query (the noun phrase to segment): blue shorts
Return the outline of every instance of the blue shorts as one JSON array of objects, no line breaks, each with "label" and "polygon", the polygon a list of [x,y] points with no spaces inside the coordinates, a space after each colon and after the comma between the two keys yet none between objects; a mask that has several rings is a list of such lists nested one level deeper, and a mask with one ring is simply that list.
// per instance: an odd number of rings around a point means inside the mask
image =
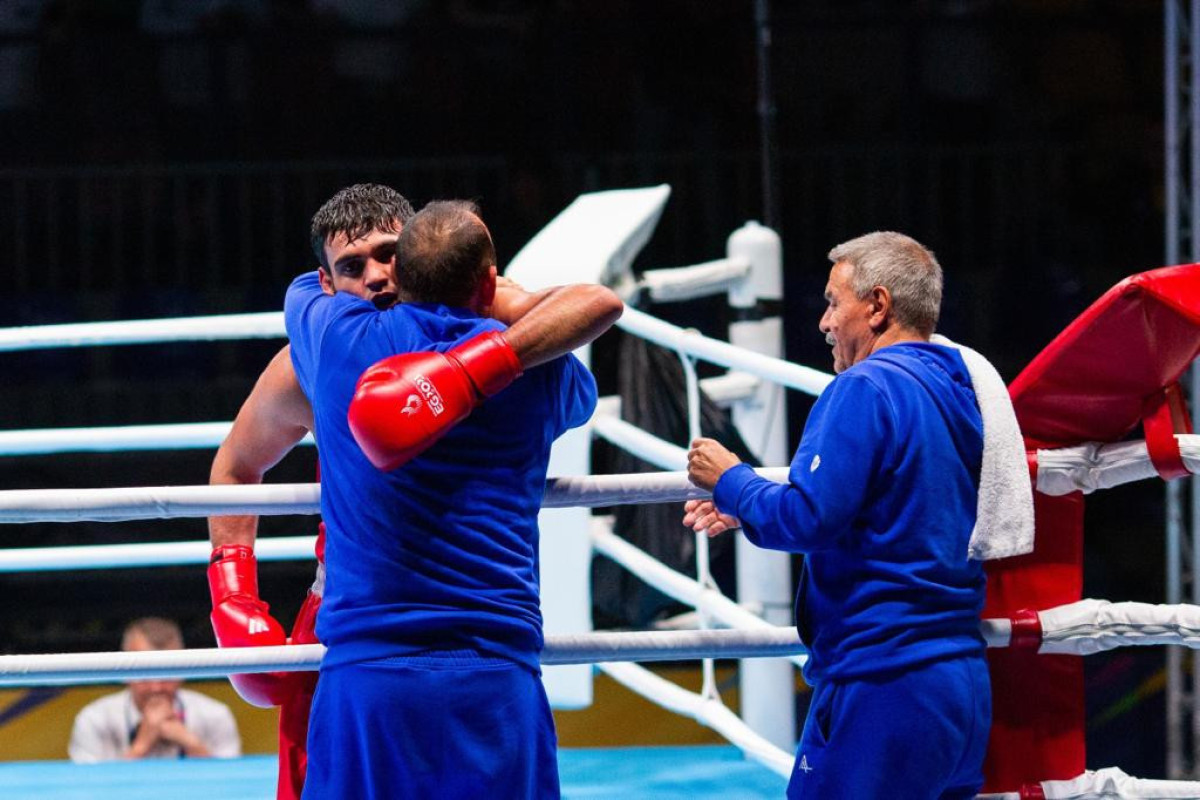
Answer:
[{"label": "blue shorts", "polygon": [[559,798],[554,722],[540,677],[526,667],[506,659],[483,656],[472,651],[452,651],[391,658],[341,665],[321,671],[311,715],[308,743],[309,759],[303,798],[380,798]]},{"label": "blue shorts", "polygon": [[787,791],[790,800],[819,798],[823,800],[877,798],[924,800],[974,798],[983,783],[982,767],[991,723],[991,691],[986,659],[982,656],[960,658],[877,679],[860,679],[841,683],[828,680],[815,687]]}]

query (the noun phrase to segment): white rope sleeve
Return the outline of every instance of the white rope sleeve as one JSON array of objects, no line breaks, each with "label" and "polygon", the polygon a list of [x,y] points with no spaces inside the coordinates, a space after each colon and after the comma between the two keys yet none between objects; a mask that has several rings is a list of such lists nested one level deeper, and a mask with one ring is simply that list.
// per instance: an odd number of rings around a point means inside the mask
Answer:
[{"label": "white rope sleeve", "polygon": [[[1117,603],[1092,599],[1040,612],[1044,639],[1039,652],[1085,655],[1124,646],[1179,644],[1200,650],[1200,607]],[[670,569],[611,532],[611,522],[601,517],[593,520],[591,539],[595,550],[621,564],[643,580],[674,599],[704,611],[721,624],[735,629],[759,631],[764,636],[794,637],[794,629],[775,627],[719,592]],[[206,541],[39,548],[0,549],[0,573],[38,571],[142,567],[207,563],[212,546]],[[315,536],[261,537],[254,546],[259,561],[308,560],[314,557]],[[980,628],[988,647],[1006,647],[1010,645],[1011,623],[1009,619],[981,619]],[[783,654],[800,667],[808,657],[799,651],[793,655]]]},{"label": "white rope sleeve", "polygon": [[980,630],[985,640],[987,647],[1009,647],[1011,640],[1012,627],[1010,619],[981,619]]},{"label": "white rope sleeve", "polygon": [[834,378],[831,374],[746,350],[664,322],[628,306],[616,325],[627,332],[640,336],[674,351],[683,352],[698,358],[757,376],[812,395],[819,395]]},{"label": "white rope sleeve", "polygon": [[648,292],[651,299],[657,302],[673,302],[684,301],[726,292],[733,283],[750,275],[751,263],[746,258],[733,258],[716,260],[688,266],[644,271],[637,287]]},{"label": "white rope sleeve", "polygon": [[[0,686],[52,685],[113,682],[169,678],[212,678],[237,673],[253,673],[279,671],[310,671],[318,669],[325,650],[323,644],[237,648],[0,656]],[[683,660],[712,656],[735,658],[776,657],[801,650],[796,628],[781,628],[770,632],[725,630],[649,632],[606,632],[547,637],[540,663],[550,665],[621,661]]]},{"label": "white rope sleeve", "polygon": [[623,685],[675,713],[692,718],[716,731],[740,749],[749,757],[785,778],[791,773],[793,756],[760,737],[716,698],[707,698],[684,689],[635,664],[609,664],[601,664],[601,669]]},{"label": "white rope sleeve", "polygon": [[772,627],[768,629],[742,630],[703,630],[624,632],[599,632],[548,637],[541,663],[552,665],[665,660],[688,660],[715,657],[731,659],[792,656],[804,651],[796,627]]},{"label": "white rope sleeve", "polygon": [[1133,778],[1114,766],[1100,770],[1087,772],[1070,780],[1043,781],[1041,785],[1045,800],[1148,800],[1153,799],[1200,800],[1200,782],[1153,780]]},{"label": "white rope sleeve", "polygon": [[[694,486],[687,479],[686,472],[662,472],[553,478],[548,482],[543,507],[594,507],[623,504],[641,504],[661,502],[679,502],[710,497],[709,493]],[[754,471],[766,479],[781,483],[787,482],[789,469],[785,467],[759,468]]]},{"label": "white rope sleeve", "polygon": [[[1038,450],[1037,490],[1043,494],[1059,496],[1078,491],[1088,494],[1099,489],[1106,489],[1135,481],[1156,478],[1157,474],[1144,441],[1138,440],[1110,444],[1090,443],[1064,448]],[[1192,473],[1200,473],[1200,435],[1178,434],[1176,438],[1184,464]]]},{"label": "white rope sleeve", "polygon": [[1156,605],[1130,602],[1114,603],[1104,600],[1086,599],[1075,603],[1039,611],[1043,634],[1039,653],[1088,655],[1124,646],[1179,644],[1192,649],[1200,649],[1200,605]]},{"label": "white rope sleeve", "polygon": [[[270,484],[266,485],[245,485],[141,487],[106,489],[49,489],[0,491],[0,523],[111,521],[249,514],[261,516],[296,514],[316,514],[320,512],[320,489],[318,484]],[[709,493],[691,485],[684,471],[552,478],[547,481],[542,506],[546,508],[582,507],[683,501],[689,499],[710,497]],[[755,469],[761,477],[778,482],[787,482],[788,467]]]},{"label": "white rope sleeve", "polygon": [[[208,564],[213,545],[206,540],[189,542],[143,543],[130,544],[0,549],[0,573],[11,572],[120,568],[200,564]],[[254,546],[256,557],[260,561],[307,560],[315,558],[315,536],[297,536],[293,537],[259,537]]]},{"label": "white rope sleeve", "polygon": [[281,338],[286,336],[282,312],[267,312],[182,318],[29,326],[0,329],[0,351],[9,351],[107,345],[119,345],[187,341],[207,341],[260,338]]}]

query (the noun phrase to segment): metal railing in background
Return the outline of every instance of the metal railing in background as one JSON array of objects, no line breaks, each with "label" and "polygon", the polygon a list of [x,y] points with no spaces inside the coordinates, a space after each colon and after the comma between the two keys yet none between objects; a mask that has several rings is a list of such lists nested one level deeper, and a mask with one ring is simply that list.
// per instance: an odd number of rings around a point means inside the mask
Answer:
[{"label": "metal railing in background", "polygon": [[[1164,4],[1165,208],[1165,257],[1169,263],[1200,260],[1200,112],[1200,97],[1197,93],[1197,77],[1200,72],[1200,0],[1169,0]],[[1174,779],[1200,776],[1200,689],[1197,681],[1200,658],[1171,647],[1166,651],[1166,775]],[[1200,486],[1192,477],[1168,482],[1165,489],[1166,587],[1166,603],[1200,602]],[[1200,391],[1200,370],[1193,364],[1188,383],[1194,415]]]},{"label": "metal railing in background", "polygon": [[[334,190],[356,181],[392,184],[418,203],[437,197],[460,196],[480,199],[498,237],[509,239],[509,255],[570,200],[584,191],[670,183],[675,200],[652,247],[658,263],[687,263],[723,246],[722,232],[759,216],[760,192],[755,152],[706,152],[551,156],[513,166],[503,155],[432,159],[257,163],[196,163],[147,166],[0,168],[0,254],[15,292],[82,292],[145,284],[164,287],[213,288],[283,282],[312,259],[306,237],[310,216]],[[1074,220],[1067,198],[1091,159],[1103,157],[1074,148],[1034,143],[1015,145],[925,146],[849,146],[780,153],[784,197],[781,231],[794,270],[799,260],[822,255],[835,242],[881,225],[908,231],[937,245],[947,262],[972,275],[990,270],[1027,270],[1038,262],[1083,260],[1104,247],[1061,237],[1086,222]]]},{"label": "metal railing in background", "polygon": [[0,170],[0,232],[13,290],[63,293],[146,286],[200,289],[285,282],[305,264],[316,263],[308,246],[308,225],[313,212],[338,188],[358,181],[382,182],[412,192],[414,199],[447,196],[502,196],[508,183],[503,158],[477,157],[466,159],[443,159],[273,163],[202,163],[149,166],[25,168]]},{"label": "metal railing in background", "polygon": [[[674,197],[643,257],[648,264],[687,263],[724,248],[724,233],[759,215],[758,160],[752,151],[591,156],[563,155],[513,162],[501,156],[430,159],[0,169],[0,260],[8,274],[7,291],[0,298],[0,326],[278,309],[290,277],[315,263],[307,237],[312,212],[335,190],[354,181],[374,181],[396,186],[417,204],[436,197],[462,196],[480,199],[504,262],[578,193],[593,190],[670,183]],[[1096,153],[1044,144],[973,146],[847,146],[780,153],[787,324],[803,330],[819,316],[827,249],[869,229],[897,229],[911,233],[937,250],[948,272],[943,324],[951,333],[1000,359],[1023,336],[1030,356],[1079,310],[1059,295],[1093,282],[1103,289],[1129,268],[1103,236],[1072,236],[1089,222],[1072,209],[1071,194]],[[162,385],[165,356],[147,360],[101,350],[63,368],[90,386]],[[239,365],[246,355],[216,348],[188,374],[198,380],[244,371],[251,378],[262,364]],[[51,425],[20,389],[8,388],[9,410],[25,424]],[[1005,301],[1036,323],[1014,329],[1001,323]],[[1018,285],[1036,309],[1019,308],[1008,285]],[[8,362],[26,385],[32,380],[16,360]],[[62,424],[89,424],[95,420],[62,420]]]}]

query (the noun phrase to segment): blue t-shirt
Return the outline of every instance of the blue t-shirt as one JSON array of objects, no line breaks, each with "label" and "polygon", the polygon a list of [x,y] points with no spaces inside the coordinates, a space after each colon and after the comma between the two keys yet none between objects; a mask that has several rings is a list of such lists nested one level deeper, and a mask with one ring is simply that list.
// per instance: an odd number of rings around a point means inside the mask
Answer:
[{"label": "blue t-shirt", "polygon": [[286,295],[285,320],[296,375],[313,408],[322,479],[321,511],[327,528],[325,593],[317,625],[318,638],[329,648],[326,666],[422,651],[468,649],[509,658],[536,669],[543,642],[538,585],[538,514],[542,500],[551,443],[567,429],[586,423],[595,407],[597,387],[589,371],[571,355],[534,368],[479,407],[424,453],[398,469],[383,473],[370,464],[348,430],[347,413],[360,373],[378,360],[398,353],[449,349],[469,337],[505,326],[464,309],[431,304],[400,304],[384,312],[349,294],[324,295],[315,272],[296,277]]},{"label": "blue t-shirt", "polygon": [[810,414],[785,485],[762,480],[743,464],[724,473],[713,492],[718,508],[741,519],[747,538],[762,547],[807,554],[797,598],[797,624],[812,655],[804,673],[811,682],[879,675],[939,659],[984,652],[978,621],[984,600],[985,578],[981,563],[967,559],[968,541],[975,522],[982,451],[982,421],[968,372],[957,350],[928,343],[904,343],[885,347],[839,375],[820,396]]}]

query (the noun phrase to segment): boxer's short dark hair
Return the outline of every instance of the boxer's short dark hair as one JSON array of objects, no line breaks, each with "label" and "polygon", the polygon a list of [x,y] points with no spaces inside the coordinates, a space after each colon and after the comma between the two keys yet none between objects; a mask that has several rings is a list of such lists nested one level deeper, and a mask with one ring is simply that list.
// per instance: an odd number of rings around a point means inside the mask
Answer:
[{"label": "boxer's short dark hair", "polygon": [[375,231],[398,232],[414,215],[414,209],[408,200],[390,187],[377,184],[354,184],[338,191],[315,213],[311,221],[310,238],[313,250],[324,270],[328,272],[331,266],[326,262],[325,245],[328,239],[342,233],[352,242]]}]

